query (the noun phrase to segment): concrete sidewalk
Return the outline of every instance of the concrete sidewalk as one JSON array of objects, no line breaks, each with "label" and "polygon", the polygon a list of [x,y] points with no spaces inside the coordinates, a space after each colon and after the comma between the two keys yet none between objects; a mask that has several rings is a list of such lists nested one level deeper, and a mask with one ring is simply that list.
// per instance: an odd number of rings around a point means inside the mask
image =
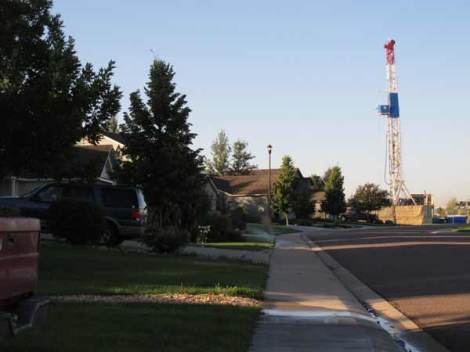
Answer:
[{"label": "concrete sidewalk", "polygon": [[316,254],[305,242],[300,234],[290,234],[279,236],[271,258],[269,276],[265,294],[266,302],[252,342],[251,352],[319,351],[323,352],[352,351],[395,351],[401,351],[390,336],[382,330],[353,296],[338,280],[334,274],[327,268]]}]

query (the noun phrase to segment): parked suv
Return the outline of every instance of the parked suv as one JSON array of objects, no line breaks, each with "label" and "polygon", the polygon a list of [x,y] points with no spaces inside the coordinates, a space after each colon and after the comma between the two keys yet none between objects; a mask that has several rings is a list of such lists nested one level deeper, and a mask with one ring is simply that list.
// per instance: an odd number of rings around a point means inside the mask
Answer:
[{"label": "parked suv", "polygon": [[115,186],[99,184],[57,183],[52,183],[41,187],[37,188],[31,192],[20,197],[8,197],[0,198],[0,206],[4,206],[19,209],[22,216],[38,218],[41,220],[41,226],[43,231],[47,231],[47,222],[46,222],[49,206],[54,202],[65,199],[72,200],[88,201],[99,205],[104,209],[106,222],[106,228],[101,241],[106,244],[113,245],[119,244],[125,239],[138,237],[143,233],[146,217],[146,206],[142,191],[138,188],[123,186]]}]

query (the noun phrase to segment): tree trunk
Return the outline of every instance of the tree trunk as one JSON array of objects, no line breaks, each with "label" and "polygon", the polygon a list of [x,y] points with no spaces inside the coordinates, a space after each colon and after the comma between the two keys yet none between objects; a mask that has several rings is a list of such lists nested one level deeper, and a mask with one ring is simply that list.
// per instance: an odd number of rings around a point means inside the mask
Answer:
[{"label": "tree trunk", "polygon": [[285,215],[286,226],[290,225],[289,224],[288,215],[285,211],[284,215]]}]

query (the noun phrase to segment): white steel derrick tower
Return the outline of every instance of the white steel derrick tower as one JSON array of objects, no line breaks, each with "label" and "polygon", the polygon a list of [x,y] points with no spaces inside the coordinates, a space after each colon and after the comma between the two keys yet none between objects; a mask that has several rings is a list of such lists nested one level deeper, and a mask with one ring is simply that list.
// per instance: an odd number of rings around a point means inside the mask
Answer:
[{"label": "white steel derrick tower", "polygon": [[405,185],[402,170],[401,145],[400,119],[395,60],[395,40],[390,40],[384,45],[386,57],[386,66],[387,94],[388,104],[379,106],[379,112],[387,118],[387,152],[388,172],[389,176],[388,183],[390,187],[390,194],[393,205],[400,205],[402,200],[408,200],[415,205],[415,202]]}]

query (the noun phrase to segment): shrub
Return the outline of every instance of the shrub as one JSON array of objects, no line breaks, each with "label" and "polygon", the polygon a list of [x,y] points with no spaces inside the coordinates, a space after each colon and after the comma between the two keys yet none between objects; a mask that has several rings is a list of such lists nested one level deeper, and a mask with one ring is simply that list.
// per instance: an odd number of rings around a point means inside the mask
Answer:
[{"label": "shrub", "polygon": [[234,228],[238,230],[245,230],[246,228],[247,221],[246,220],[246,216],[244,211],[242,207],[238,207],[232,210],[231,209],[230,215],[232,222],[233,228]]},{"label": "shrub", "polygon": [[387,225],[395,225],[394,221],[390,220],[386,220],[385,223]]},{"label": "shrub", "polygon": [[151,247],[155,251],[162,253],[172,253],[185,244],[188,240],[190,235],[188,231],[177,227],[171,226],[160,228],[150,226],[147,228],[145,233],[143,237],[144,243]]},{"label": "shrub", "polygon": [[262,219],[263,218],[259,215],[246,215],[246,217],[245,218],[247,223],[261,223]]},{"label": "shrub", "polygon": [[47,222],[48,230],[56,237],[64,238],[72,244],[84,244],[98,242],[104,231],[105,227],[105,221],[103,209],[95,204],[90,202],[82,201],[63,200],[54,203],[49,207]]},{"label": "shrub", "polygon": [[19,209],[15,208],[6,207],[0,206],[0,217],[16,217],[20,216],[20,213]]},{"label": "shrub", "polygon": [[214,215],[210,218],[209,222],[210,230],[207,235],[207,240],[210,242],[216,242],[239,241],[243,241],[243,238],[241,232],[235,229],[234,229],[231,217],[225,214],[219,215]]}]

